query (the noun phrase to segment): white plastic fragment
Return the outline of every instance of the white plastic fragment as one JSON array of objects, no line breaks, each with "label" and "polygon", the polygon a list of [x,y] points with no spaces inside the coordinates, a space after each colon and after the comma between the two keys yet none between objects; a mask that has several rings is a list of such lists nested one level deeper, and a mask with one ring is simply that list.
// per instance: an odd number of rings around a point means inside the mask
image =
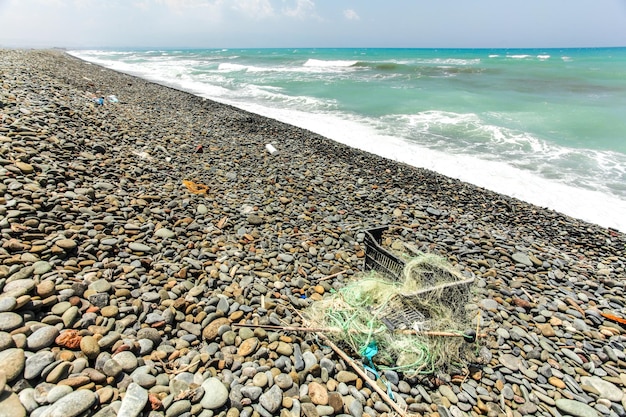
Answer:
[{"label": "white plastic fragment", "polygon": [[266,144],[265,147],[268,152],[273,155],[273,154],[277,152],[277,149],[271,144]]}]

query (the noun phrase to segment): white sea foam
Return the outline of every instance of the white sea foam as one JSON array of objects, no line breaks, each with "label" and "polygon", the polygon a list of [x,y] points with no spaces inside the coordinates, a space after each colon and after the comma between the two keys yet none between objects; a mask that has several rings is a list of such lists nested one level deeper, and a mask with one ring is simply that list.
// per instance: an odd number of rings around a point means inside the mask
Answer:
[{"label": "white sea foam", "polygon": [[537,55],[537,58],[541,60],[546,60],[550,58],[550,55],[544,54],[542,55]]},{"label": "white sea foam", "polygon": [[519,59],[524,59],[529,58],[532,56],[525,54],[519,54],[515,55],[507,55],[508,58]]},{"label": "white sea foam", "polygon": [[345,60],[328,60],[308,59],[302,66],[309,67],[316,67],[320,68],[331,67],[329,68],[338,67],[350,67],[356,65],[359,61]]},{"label": "white sea foam", "polygon": [[218,66],[218,70],[227,72],[230,71],[244,71],[248,70],[249,67],[245,65],[238,64],[232,63],[220,63]]},{"label": "white sea foam", "polygon": [[432,59],[420,59],[415,62],[421,64],[449,65],[454,66],[459,66],[476,65],[481,62],[479,58],[473,59],[446,58],[436,58]]}]

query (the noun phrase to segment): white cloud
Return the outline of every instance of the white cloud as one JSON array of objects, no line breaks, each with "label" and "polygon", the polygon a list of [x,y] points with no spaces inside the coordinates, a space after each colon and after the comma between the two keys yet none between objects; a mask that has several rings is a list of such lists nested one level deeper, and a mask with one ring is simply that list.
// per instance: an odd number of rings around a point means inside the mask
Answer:
[{"label": "white cloud", "polygon": [[[304,19],[310,17],[317,17],[315,10],[316,7],[315,4],[312,0],[296,0],[296,4],[291,7],[287,6],[283,7],[283,14],[287,16],[300,19]],[[282,1],[285,2],[285,0]]]},{"label": "white cloud", "polygon": [[254,18],[258,20],[273,16],[275,15],[274,9],[271,4],[269,0],[235,0],[234,4],[233,9],[249,17]]},{"label": "white cloud", "polygon": [[355,10],[351,9],[348,9],[343,12],[345,18],[349,20],[360,20],[360,17]]}]

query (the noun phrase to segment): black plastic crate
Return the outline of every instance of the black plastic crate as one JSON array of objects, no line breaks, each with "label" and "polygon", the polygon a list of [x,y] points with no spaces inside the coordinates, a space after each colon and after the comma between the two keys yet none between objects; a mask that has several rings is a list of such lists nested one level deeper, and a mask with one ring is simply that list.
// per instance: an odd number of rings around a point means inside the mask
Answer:
[{"label": "black plastic crate", "polygon": [[398,281],[402,278],[405,265],[404,261],[389,252],[380,246],[382,239],[382,234],[389,228],[386,226],[363,230],[365,236],[364,240],[365,246],[365,266],[366,270],[375,270],[385,275],[390,279]]}]

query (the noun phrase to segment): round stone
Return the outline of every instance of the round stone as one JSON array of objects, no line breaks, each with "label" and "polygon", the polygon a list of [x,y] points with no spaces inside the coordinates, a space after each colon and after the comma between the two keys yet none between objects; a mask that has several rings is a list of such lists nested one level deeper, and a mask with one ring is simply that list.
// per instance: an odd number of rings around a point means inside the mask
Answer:
[{"label": "round stone", "polygon": [[158,330],[153,328],[148,327],[146,328],[141,328],[141,329],[137,331],[137,338],[140,339],[148,339],[152,341],[153,342],[153,346],[157,346],[161,344],[161,336]]},{"label": "round stone", "polygon": [[128,246],[132,251],[137,252],[151,253],[153,249],[149,246],[138,242],[131,242]]},{"label": "round stone", "polygon": [[33,264],[34,271],[33,271],[35,275],[42,275],[48,272],[52,269],[52,265],[49,262],[45,261],[38,261]]},{"label": "round stone", "polygon": [[580,378],[580,384],[590,386],[596,389],[600,394],[600,398],[605,398],[613,402],[621,402],[624,395],[623,391],[614,384],[596,376],[588,377],[584,376]]},{"label": "round stone", "polygon": [[228,399],[229,394],[227,389],[221,381],[215,377],[211,377],[206,380],[202,383],[202,388],[205,393],[201,401],[201,404],[204,408],[212,410],[222,407]]},{"label": "round stone", "polygon": [[25,364],[25,355],[24,350],[16,348],[11,348],[0,352],[0,364],[2,364],[2,368],[5,372],[7,381],[10,382],[17,378],[21,373],[24,368]]},{"label": "round stone", "polygon": [[101,309],[101,315],[108,318],[111,317],[116,317],[119,311],[119,307],[112,305],[108,305],[110,306],[106,306]]},{"label": "round stone", "polygon": [[156,378],[154,375],[143,373],[138,373],[133,375],[133,381],[139,385],[145,388],[149,388],[153,387],[156,383]]},{"label": "round stone", "polygon": [[22,316],[13,312],[2,312],[0,315],[0,331],[10,331],[22,326],[23,322]]},{"label": "round stone", "polygon": [[517,356],[510,354],[506,353],[508,354],[502,354],[499,359],[500,363],[507,368],[513,371],[517,371],[519,368],[521,364],[521,358]]},{"label": "round stone", "polygon": [[124,351],[113,355],[113,360],[118,362],[122,368],[124,372],[130,373],[136,369],[138,365],[137,357],[130,351]]},{"label": "round stone", "polygon": [[56,327],[52,326],[45,326],[38,329],[30,335],[27,339],[27,345],[30,350],[35,352],[47,347],[50,346],[59,335],[59,331]]},{"label": "round stone", "polygon": [[67,385],[58,385],[54,387],[48,392],[48,393],[46,398],[49,403],[53,403],[57,401],[61,398],[67,395],[73,391],[72,387]]},{"label": "round stone", "polygon": [[55,283],[50,280],[46,280],[37,285],[36,290],[37,295],[38,295],[42,298],[46,298],[54,294],[55,292]]},{"label": "round stone", "polygon": [[558,409],[566,414],[576,417],[598,417],[598,413],[593,408],[586,404],[578,401],[566,399],[557,399],[555,402]]},{"label": "round stone", "polygon": [[97,395],[93,392],[89,390],[76,390],[62,397],[48,408],[43,415],[47,417],[75,417],[80,415],[92,407],[95,403],[97,399]]},{"label": "round stone", "polygon": [[226,317],[222,317],[216,319],[211,322],[203,329],[202,334],[203,338],[208,341],[213,341],[218,335],[220,326],[227,324],[230,324],[230,320]]},{"label": "round stone", "polygon": [[40,377],[43,370],[49,365],[54,362],[55,356],[53,352],[47,350],[45,351],[41,351],[31,356],[25,361],[24,376],[28,380]]},{"label": "round stone", "polygon": [[5,391],[0,393],[0,417],[26,417],[27,413],[19,398],[14,392]]},{"label": "round stone", "polygon": [[56,246],[66,251],[69,251],[77,247],[77,244],[75,240],[71,239],[60,239],[55,242]]},{"label": "round stone", "polygon": [[174,232],[166,228],[160,228],[155,232],[155,236],[158,237],[164,238],[168,238],[170,239],[175,237],[176,235]]},{"label": "round stone", "polygon": [[30,164],[21,161],[17,161],[16,163],[15,161],[15,166],[24,174],[29,175],[27,174],[32,174],[34,171],[34,167]]},{"label": "round stone", "polygon": [[5,296],[1,298],[0,299],[0,313],[13,311],[16,307],[17,305],[17,301],[15,297],[11,296]]},{"label": "round stone", "polygon": [[255,352],[259,344],[259,340],[255,337],[249,339],[247,339],[242,342],[238,349],[237,354],[241,356],[246,357],[250,355]]},{"label": "round stone", "polygon": [[113,359],[108,359],[104,364],[102,371],[104,374],[111,377],[115,377],[120,374],[123,370],[122,366],[117,361]]},{"label": "round stone", "polygon": [[283,397],[283,393],[281,389],[276,385],[275,385],[259,397],[259,404],[266,410],[270,413],[275,413],[281,406]]},{"label": "round stone", "polygon": [[319,383],[315,382],[308,383],[308,393],[312,403],[318,405],[327,405],[329,400],[328,396],[328,392],[327,388],[323,385]]},{"label": "round stone", "polygon": [[3,292],[7,293],[18,294],[24,295],[30,293],[34,289],[36,284],[34,280],[30,278],[22,279],[13,280],[7,283],[3,288]]},{"label": "round stone", "polygon": [[287,374],[282,373],[278,375],[274,378],[274,380],[275,384],[279,386],[283,391],[287,390],[293,386],[293,379]]},{"label": "round stone", "polygon": [[80,350],[90,359],[95,359],[99,355],[100,351],[100,347],[97,340],[92,336],[83,336],[80,342]]}]

